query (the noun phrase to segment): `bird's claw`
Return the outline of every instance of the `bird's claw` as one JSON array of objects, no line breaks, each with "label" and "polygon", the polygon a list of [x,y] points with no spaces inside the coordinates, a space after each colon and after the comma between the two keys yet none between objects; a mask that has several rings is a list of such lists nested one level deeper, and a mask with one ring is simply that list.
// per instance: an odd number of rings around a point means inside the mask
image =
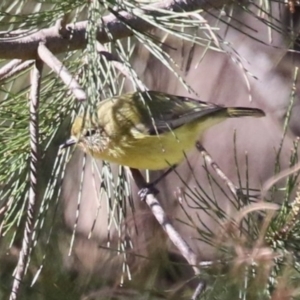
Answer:
[{"label": "bird's claw", "polygon": [[150,184],[145,187],[139,190],[138,193],[139,196],[142,201],[146,201],[145,200],[147,196],[147,195],[151,194],[156,195],[159,193],[158,189],[156,189],[154,185]]}]

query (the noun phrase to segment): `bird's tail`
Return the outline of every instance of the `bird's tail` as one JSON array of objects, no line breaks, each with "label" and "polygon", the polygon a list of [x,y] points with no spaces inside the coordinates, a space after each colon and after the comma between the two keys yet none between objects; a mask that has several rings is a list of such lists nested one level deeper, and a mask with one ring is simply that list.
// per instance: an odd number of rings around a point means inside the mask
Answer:
[{"label": "bird's tail", "polygon": [[232,108],[227,108],[227,112],[228,116],[233,118],[236,117],[243,117],[248,116],[257,117],[261,117],[265,116],[265,114],[263,110],[257,108],[239,107],[234,107]]}]

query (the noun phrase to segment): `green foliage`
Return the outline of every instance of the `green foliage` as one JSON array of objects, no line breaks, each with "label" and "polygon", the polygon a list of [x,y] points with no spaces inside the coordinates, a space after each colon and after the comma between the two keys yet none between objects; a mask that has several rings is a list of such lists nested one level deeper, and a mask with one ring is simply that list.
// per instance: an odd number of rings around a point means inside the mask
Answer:
[{"label": "green foliage", "polygon": [[[71,237],[63,232],[65,228],[61,221],[59,199],[61,192],[61,185],[70,153],[57,156],[58,145],[69,135],[70,122],[79,111],[90,112],[99,100],[125,91],[126,80],[130,81],[131,89],[141,90],[147,88],[132,65],[137,47],[142,47],[170,71],[185,88],[191,91],[180,72],[180,67],[170,54],[178,45],[169,44],[170,37],[204,47],[203,56],[198,58],[200,63],[208,49],[227,53],[240,68],[248,83],[249,72],[243,67],[242,59],[232,45],[218,35],[219,23],[225,23],[242,31],[227,11],[238,7],[245,13],[268,24],[269,28],[284,33],[279,20],[272,17],[268,0],[259,7],[253,3],[249,6],[237,4],[214,10],[219,16],[214,27],[206,24],[203,10],[192,12],[165,10],[154,8],[141,15],[144,3],[131,1],[13,1],[5,0],[0,3],[0,28],[5,31],[24,30],[26,34],[54,25],[56,20],[66,15],[69,22],[88,19],[87,48],[61,55],[60,59],[87,92],[88,102],[79,105],[61,79],[46,68],[43,76],[39,110],[40,150],[39,197],[33,236],[34,244],[31,250],[26,279],[22,288],[23,299],[82,299],[82,295],[90,295],[88,299],[126,299],[124,291],[102,292],[114,283],[108,282],[104,275],[91,278],[67,268],[62,257],[68,252],[60,249],[57,244],[72,248],[76,233],[76,224]],[[220,259],[203,264],[201,276],[207,281],[207,288],[202,299],[269,299],[276,296],[296,293],[299,277],[299,193],[294,197],[297,186],[298,172],[287,176],[285,188],[280,189],[274,184],[268,200],[270,203],[277,193],[283,193],[282,204],[278,212],[270,215],[268,209],[262,206],[244,215],[239,222],[230,218],[225,210],[221,208],[216,198],[208,195],[207,189],[214,191],[216,184],[227,201],[240,212],[250,207],[256,199],[258,191],[253,190],[248,183],[249,174],[239,174],[239,167],[236,160],[236,168],[239,179],[239,196],[234,198],[223,186],[218,184],[217,177],[205,167],[210,187],[205,187],[198,182],[196,188],[188,188],[183,200],[197,211],[205,211],[223,230],[219,237],[199,218],[196,224],[186,211],[187,221],[180,224],[195,228],[199,234],[199,240],[218,249]],[[0,298],[6,299],[10,293],[11,275],[16,264],[22,237],[28,199],[30,147],[28,92],[30,88],[28,71],[24,71],[1,83],[0,114],[0,222],[1,243]],[[123,228],[128,208],[125,203],[132,203],[132,196],[124,168],[120,167],[117,178],[113,178],[110,165],[105,162],[101,168],[93,161],[93,172],[102,180],[99,198],[104,195],[110,209],[107,216],[108,232],[116,228],[120,238],[115,250],[122,256],[124,274],[131,275],[127,262],[128,258],[126,250],[131,247],[130,235],[128,240],[121,239],[122,233],[129,232],[133,228]],[[177,299],[179,293],[183,299],[189,297],[194,290],[178,280],[185,290],[166,291],[163,285],[160,291],[157,287],[159,270],[150,270],[146,285],[132,284],[127,291],[131,299]],[[104,49],[100,48],[95,38],[98,26],[103,26],[100,20],[111,12],[131,30],[132,36],[119,41],[114,39],[106,27],[107,33],[111,40]],[[129,26],[119,12],[121,10],[141,18],[159,31],[159,37],[152,32],[143,32]],[[174,277],[181,278],[175,261],[167,258],[163,261],[167,270],[171,265]],[[291,167],[298,163],[298,140],[296,140],[290,159]],[[280,172],[279,159],[282,145],[278,145],[278,162],[274,172]],[[109,60],[101,51],[115,55],[116,60]],[[86,160],[83,160],[81,184],[82,187]],[[78,205],[79,211],[82,193],[79,188]],[[291,99],[291,105],[286,118],[288,122],[293,103]],[[262,21],[259,13],[264,13],[266,17]],[[70,245],[64,245],[65,240],[70,240]],[[99,291],[91,295],[91,290]],[[246,155],[245,164],[249,163]],[[31,288],[31,281],[36,284]],[[246,178],[246,184],[241,178]]]}]

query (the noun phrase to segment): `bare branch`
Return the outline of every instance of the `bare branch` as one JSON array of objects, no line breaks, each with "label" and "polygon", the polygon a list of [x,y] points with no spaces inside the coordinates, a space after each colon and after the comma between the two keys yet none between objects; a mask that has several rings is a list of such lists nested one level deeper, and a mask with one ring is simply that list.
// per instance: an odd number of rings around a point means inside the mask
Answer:
[{"label": "bare branch", "polygon": [[32,237],[35,211],[38,197],[38,183],[39,173],[38,169],[39,159],[39,127],[38,120],[39,98],[43,63],[39,60],[37,60],[33,69],[31,80],[30,103],[30,122],[29,126],[30,134],[30,182],[29,195],[27,213],[21,251],[20,250],[19,258],[15,273],[10,299],[10,300],[17,300],[20,289],[20,285],[24,276],[32,241]]},{"label": "bare branch", "polygon": [[0,69],[0,79],[8,73],[12,71],[15,67],[19,66],[22,62],[22,60],[20,59],[15,59],[11,61],[5,65]]},{"label": "bare branch", "polygon": [[196,145],[196,147],[198,150],[202,155],[205,160],[214,170],[218,175],[226,184],[233,195],[235,197],[239,196],[238,195],[238,189],[223,172],[219,167],[213,160],[206,150],[205,149],[200,143],[201,142],[197,142]]},{"label": "bare branch", "polygon": [[[163,16],[163,10],[168,12],[172,11],[177,12],[187,11],[192,11],[204,8],[214,7],[216,8],[228,2],[228,0],[168,0],[153,4],[139,7],[139,9],[133,10],[133,14],[126,12],[115,12],[108,15],[99,20],[98,24],[97,40],[103,44],[109,42],[111,39],[116,40],[134,35],[130,27],[140,32],[145,32],[155,27],[153,25],[143,20],[140,16],[147,13],[153,16]],[[15,38],[0,39],[0,58],[7,59],[35,59],[37,54],[37,48],[41,42],[47,43],[47,48],[54,54],[85,48],[87,43],[86,32],[88,21],[82,21],[72,24],[65,25],[70,33],[68,37],[61,35],[56,25],[49,28],[37,31],[31,34],[15,35],[14,31],[6,33],[8,36],[12,36]],[[109,33],[109,38],[107,33]]]},{"label": "bare branch", "polygon": [[[97,42],[97,49],[98,53],[104,56],[107,60],[115,63],[116,62],[122,63],[121,62],[121,60],[116,56],[118,55],[115,55],[109,52],[106,48],[106,47],[101,44],[102,43]],[[117,68],[120,68],[118,67],[120,66],[116,65]]]},{"label": "bare branch", "polygon": [[[182,255],[192,267],[194,271],[195,275],[200,275],[200,270],[198,264],[197,256],[184,239],[180,235],[173,226],[159,202],[157,198],[152,194],[148,194],[145,199],[145,201],[151,210],[153,214],[159,223],[167,234],[170,239],[180,252]],[[130,168],[131,174],[139,190],[143,188],[147,185],[144,179],[139,170]],[[205,286],[204,282],[201,281],[198,286],[196,290],[192,299],[196,299],[203,290]]]},{"label": "bare branch", "polygon": [[1,82],[10,78],[28,68],[32,65],[33,65],[35,61],[34,60],[30,60],[24,61],[20,59],[15,59],[11,61],[2,68],[0,70],[0,82]]},{"label": "bare branch", "polygon": [[73,93],[76,98],[80,101],[83,101],[87,99],[86,94],[79,84],[75,79],[63,65],[49,50],[43,43],[41,43],[38,48],[38,54],[41,59],[55,72],[59,75],[62,80],[68,87]]},{"label": "bare branch", "polygon": [[[104,47],[101,43],[97,42],[97,49],[98,53],[102,55],[109,61],[113,64],[115,68],[119,70],[121,74],[125,76],[126,78],[131,79],[130,70],[128,66],[120,59],[115,55],[109,52],[108,51],[105,46]],[[144,84],[137,78],[135,82],[141,91],[143,91],[145,88]]]},{"label": "bare branch", "polygon": [[117,69],[126,77],[130,78],[129,73],[126,67],[116,55],[114,55],[107,50],[106,47],[101,44],[102,43],[97,42],[97,50],[99,54],[105,57],[108,61],[112,62],[116,69]]}]

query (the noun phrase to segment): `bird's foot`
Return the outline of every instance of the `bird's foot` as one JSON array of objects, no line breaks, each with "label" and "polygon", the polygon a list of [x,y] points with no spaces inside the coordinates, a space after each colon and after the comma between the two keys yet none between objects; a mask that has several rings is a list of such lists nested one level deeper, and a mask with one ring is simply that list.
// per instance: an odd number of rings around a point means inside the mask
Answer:
[{"label": "bird's foot", "polygon": [[147,185],[138,191],[138,194],[141,200],[144,201],[145,201],[145,200],[147,196],[147,195],[151,194],[156,195],[159,193],[159,190],[155,188],[155,186],[151,183]]}]

